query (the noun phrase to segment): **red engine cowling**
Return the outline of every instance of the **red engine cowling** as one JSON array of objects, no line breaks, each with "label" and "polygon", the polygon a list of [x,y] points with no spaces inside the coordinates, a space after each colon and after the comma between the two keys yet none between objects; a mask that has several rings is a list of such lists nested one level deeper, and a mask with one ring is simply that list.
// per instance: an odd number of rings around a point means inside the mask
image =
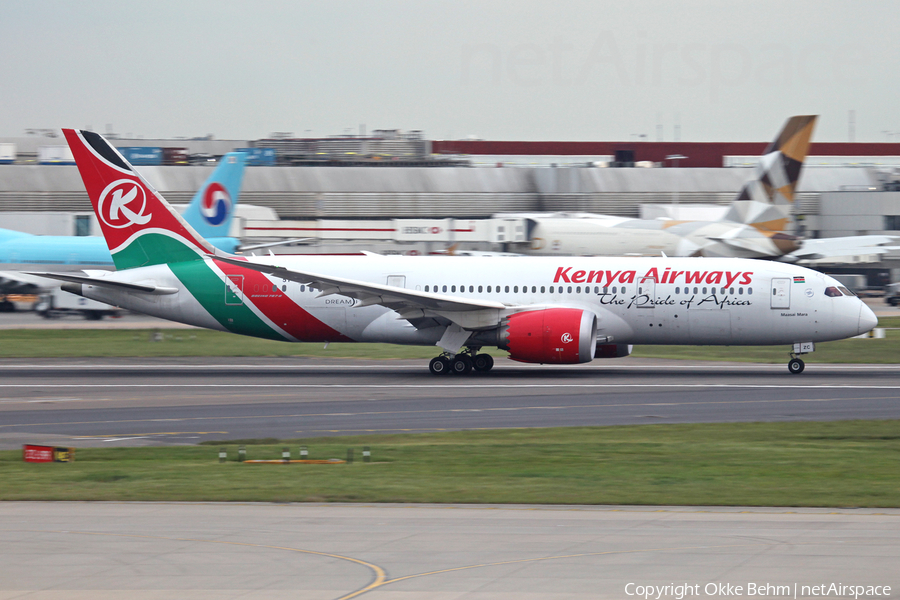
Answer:
[{"label": "red engine cowling", "polygon": [[594,358],[596,343],[597,319],[595,314],[579,309],[555,308],[516,313],[509,317],[507,326],[501,335],[500,348],[510,352],[510,358],[519,362],[557,364],[572,364],[588,362]]}]

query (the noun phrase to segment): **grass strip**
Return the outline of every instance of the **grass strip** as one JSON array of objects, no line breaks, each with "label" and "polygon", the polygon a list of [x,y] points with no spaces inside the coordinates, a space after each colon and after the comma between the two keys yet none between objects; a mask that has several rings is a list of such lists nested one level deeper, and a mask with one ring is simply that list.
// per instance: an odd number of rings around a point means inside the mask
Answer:
[{"label": "grass strip", "polygon": [[[484,503],[900,507],[900,421],[868,421],[702,424],[497,430],[290,440],[246,440],[247,458],[279,458],[286,444],[297,459],[300,444],[307,445],[312,459],[346,458],[348,448],[355,448],[355,463],[334,465],[250,465],[237,462],[238,441],[220,442],[188,447],[166,447],[78,449],[73,464],[25,464],[19,451],[0,452],[0,500],[206,501]],[[360,462],[362,446],[371,447],[372,463]],[[218,448],[227,447],[229,461],[218,463]]]},{"label": "grass strip", "polygon": [[[0,330],[0,358],[170,357],[189,356],[289,356],[351,358],[429,359],[437,355],[437,348],[383,344],[330,344],[327,349],[320,343],[286,343],[247,337],[216,331],[195,329],[129,330],[76,329],[54,330]],[[816,352],[803,358],[807,363],[843,363],[892,364],[900,362],[900,317],[881,318],[881,326],[889,328],[884,339],[854,339],[818,344]],[[787,345],[773,346],[636,346],[633,355],[638,357],[747,362],[786,363],[790,349]],[[508,353],[495,349],[484,349],[497,357],[505,357]]]}]

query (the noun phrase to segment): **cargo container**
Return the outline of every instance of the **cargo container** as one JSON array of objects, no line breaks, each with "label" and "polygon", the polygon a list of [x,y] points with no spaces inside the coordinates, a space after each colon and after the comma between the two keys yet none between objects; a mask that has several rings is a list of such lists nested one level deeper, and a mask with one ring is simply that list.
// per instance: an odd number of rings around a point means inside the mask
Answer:
[{"label": "cargo container", "polygon": [[16,155],[16,144],[12,143],[0,143],[0,164],[11,164],[15,161]]},{"label": "cargo container", "polygon": [[243,152],[247,154],[247,160],[246,164],[249,166],[274,166],[276,163],[276,154],[274,148],[261,148],[253,147],[251,148],[238,148],[234,151]]},{"label": "cargo container", "polygon": [[74,165],[75,163],[70,147],[67,145],[62,146],[43,146],[38,148],[38,160],[39,164],[53,164]]},{"label": "cargo container", "polygon": [[187,148],[163,147],[162,150],[162,160],[164,165],[188,165],[188,155]]},{"label": "cargo container", "polygon": [[117,149],[125,158],[131,164],[137,166],[153,166],[162,164],[163,154],[163,149],[160,147],[118,147]]}]

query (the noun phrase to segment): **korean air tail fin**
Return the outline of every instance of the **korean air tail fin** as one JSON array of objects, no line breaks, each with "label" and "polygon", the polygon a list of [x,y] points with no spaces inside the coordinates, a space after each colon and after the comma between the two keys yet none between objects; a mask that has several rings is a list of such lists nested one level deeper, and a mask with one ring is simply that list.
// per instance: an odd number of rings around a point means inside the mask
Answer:
[{"label": "korean air tail fin", "polygon": [[[224,155],[216,168],[193,198],[182,216],[189,225],[200,235],[216,247],[231,250],[237,246],[238,240],[229,236],[230,226],[238,203],[247,157],[245,152],[231,152]],[[230,242],[231,248],[225,247],[226,240]]]},{"label": "korean air tail fin", "polygon": [[117,269],[121,270],[150,265],[197,260],[216,253],[215,249],[188,224],[143,177],[138,174],[122,155],[99,134],[83,130],[63,129],[64,134],[71,149]]},{"label": "korean air tail fin", "polygon": [[725,221],[747,224],[767,234],[784,233],[790,220],[790,211],[804,162],[807,156],[817,116],[808,115],[790,117],[776,138],[766,149],[757,166],[755,177],[745,184],[724,217]]}]

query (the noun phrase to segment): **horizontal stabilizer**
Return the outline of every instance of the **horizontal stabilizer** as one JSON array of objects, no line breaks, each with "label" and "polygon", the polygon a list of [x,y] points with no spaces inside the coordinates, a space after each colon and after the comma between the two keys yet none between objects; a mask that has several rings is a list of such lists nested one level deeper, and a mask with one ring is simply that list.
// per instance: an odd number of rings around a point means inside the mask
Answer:
[{"label": "horizontal stabilizer", "polygon": [[105,278],[101,278],[58,273],[29,272],[26,274],[72,283],[104,287],[119,290],[158,295],[174,294],[178,292],[177,288],[166,287],[150,284],[123,282]]}]

